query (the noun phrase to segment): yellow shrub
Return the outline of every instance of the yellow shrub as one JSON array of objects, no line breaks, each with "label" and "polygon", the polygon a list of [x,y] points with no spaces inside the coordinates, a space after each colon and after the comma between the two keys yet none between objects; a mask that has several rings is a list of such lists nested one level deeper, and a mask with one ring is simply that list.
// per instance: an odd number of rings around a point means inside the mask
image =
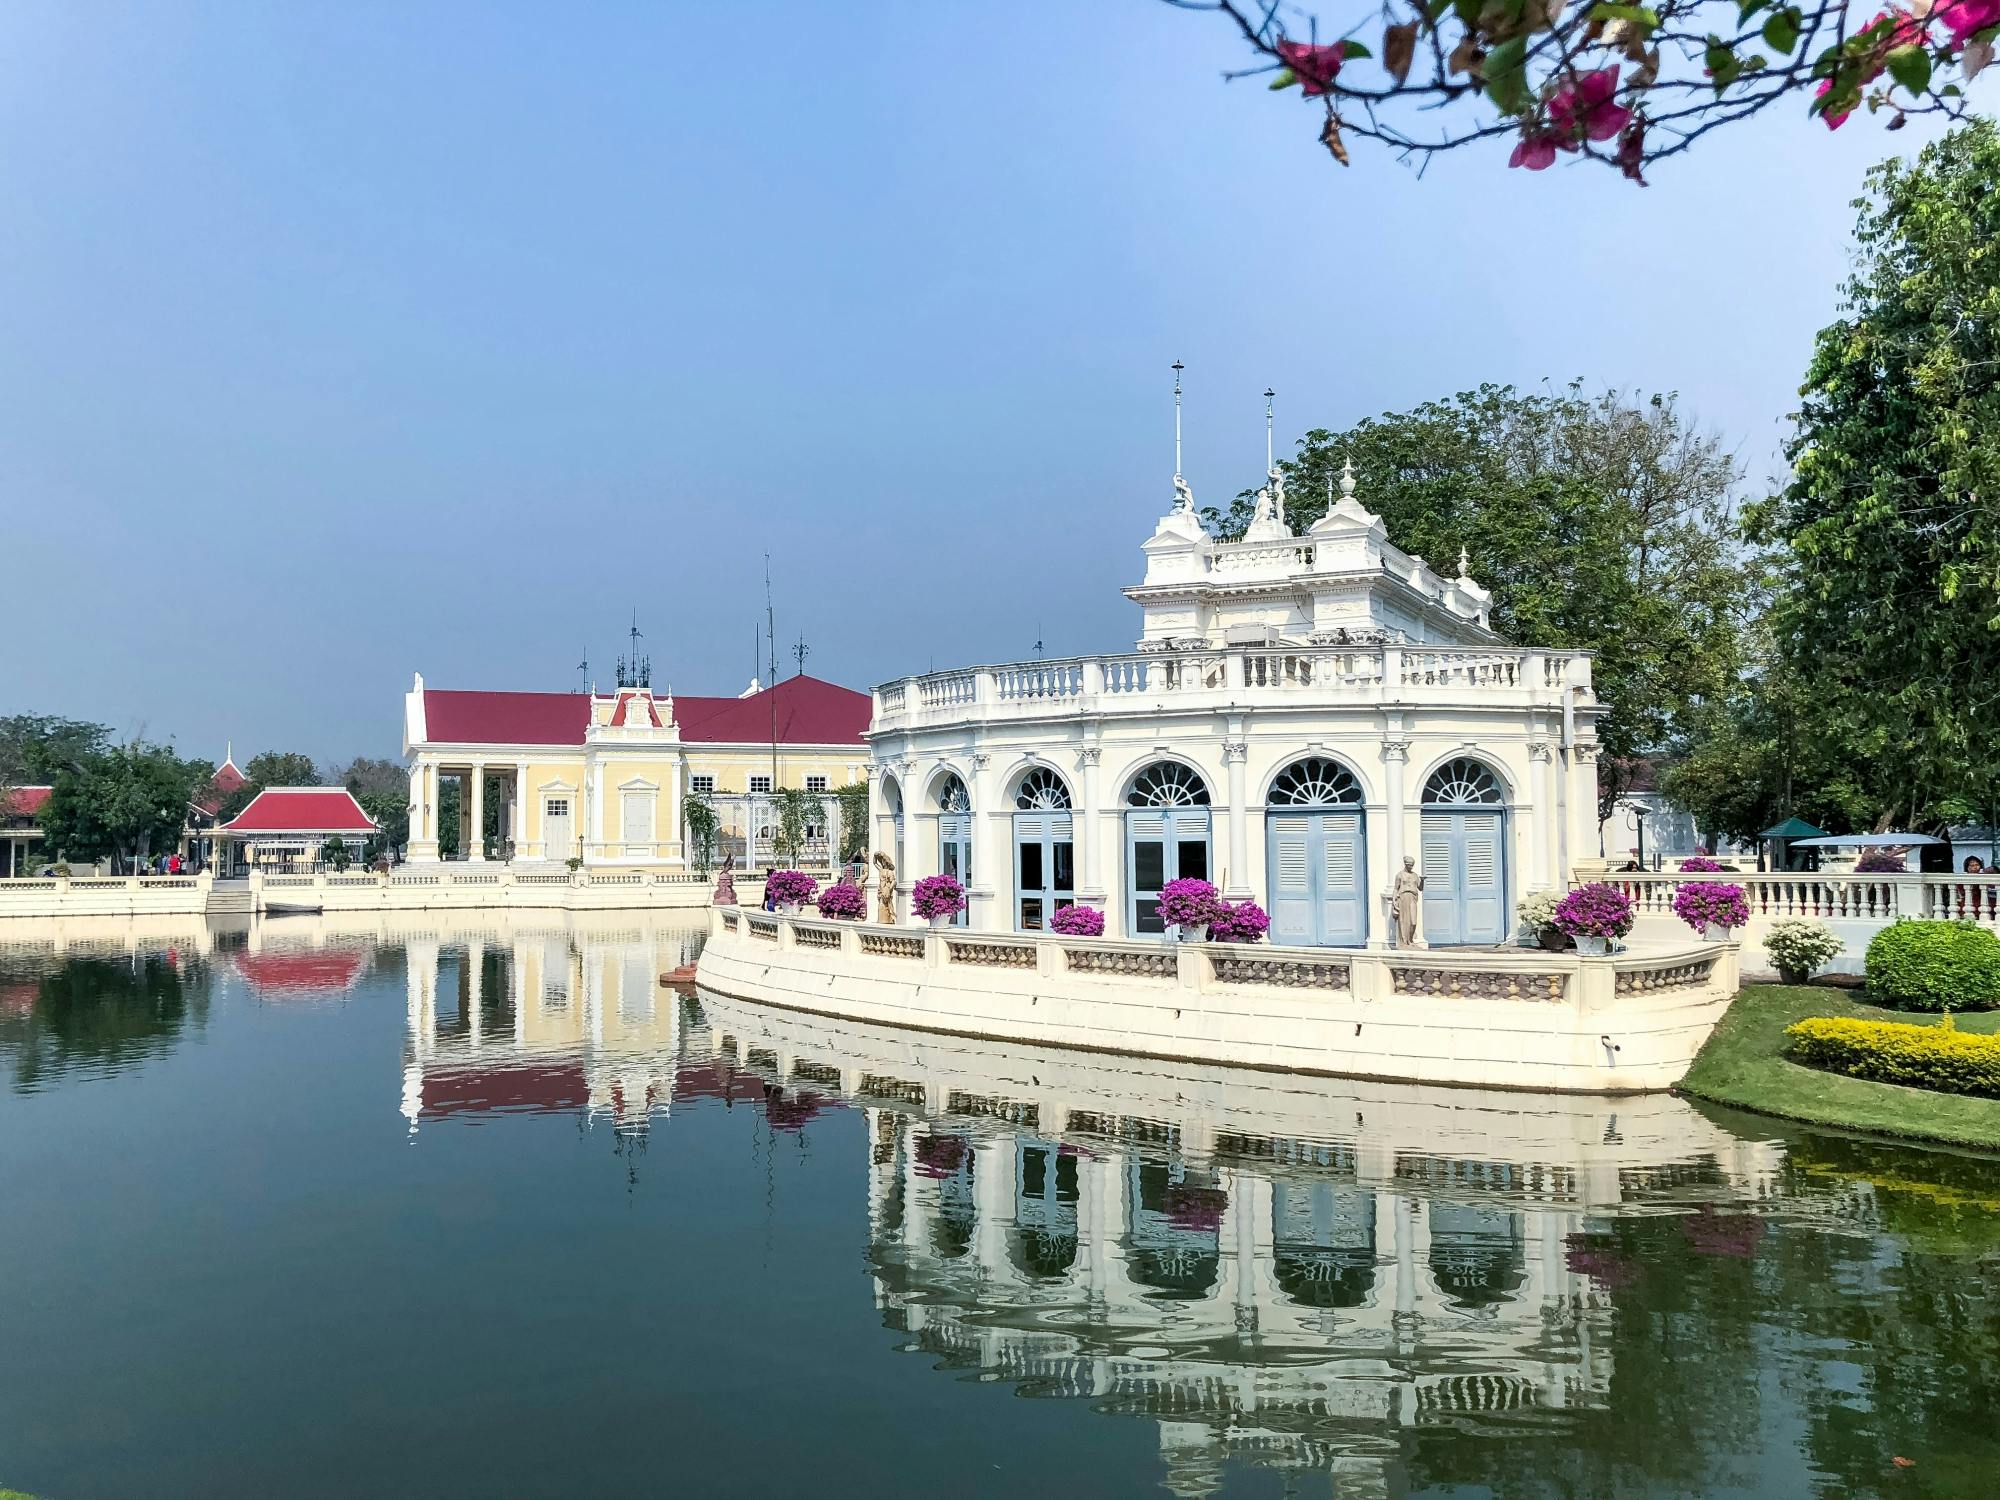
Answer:
[{"label": "yellow shrub", "polygon": [[1944,1027],[1813,1016],[1788,1027],[1788,1056],[1802,1064],[1863,1079],[1958,1094],[2000,1097],[2000,1036],[1969,1034]]}]

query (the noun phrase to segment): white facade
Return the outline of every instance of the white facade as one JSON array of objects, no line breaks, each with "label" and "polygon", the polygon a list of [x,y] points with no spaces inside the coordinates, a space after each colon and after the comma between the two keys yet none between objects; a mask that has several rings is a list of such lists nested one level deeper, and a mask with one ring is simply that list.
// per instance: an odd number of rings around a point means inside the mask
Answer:
[{"label": "white facade", "polygon": [[1104,908],[1107,936],[1141,936],[1160,930],[1150,899],[1163,879],[1201,874],[1233,900],[1253,898],[1273,915],[1272,941],[1348,947],[1389,942],[1388,888],[1407,854],[1426,875],[1423,935],[1434,946],[1507,941],[1521,893],[1564,886],[1576,861],[1597,857],[1595,700],[1588,653],[1514,649],[1490,630],[1490,593],[1471,578],[1463,555],[1453,578],[1395,547],[1344,476],[1341,499],[1302,536],[1284,524],[1282,483],[1274,472],[1245,541],[1220,543],[1203,533],[1185,485],[1144,546],[1145,580],[1125,593],[1142,607],[1142,635],[1133,653],[962,669],[889,683],[877,689],[870,733],[877,847],[894,852],[902,891],[928,873],[957,873],[970,892],[969,926],[990,931],[1035,930],[1071,901]]}]

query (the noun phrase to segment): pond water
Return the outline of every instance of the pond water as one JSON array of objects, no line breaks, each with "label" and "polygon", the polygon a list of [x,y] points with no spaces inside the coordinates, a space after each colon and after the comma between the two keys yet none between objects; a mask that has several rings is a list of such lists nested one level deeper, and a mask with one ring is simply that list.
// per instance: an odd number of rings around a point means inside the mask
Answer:
[{"label": "pond water", "polygon": [[2000,1458],[1992,1407],[2000,1390],[2000,1168],[1990,1161],[1787,1130],[1661,1097],[1602,1101],[1315,1081],[901,1034],[664,990],[657,980],[699,946],[685,924],[634,915],[407,916],[279,919],[246,929],[88,921],[0,931],[0,1484],[44,1497],[687,1494],[1530,1496],[1991,1496]]}]

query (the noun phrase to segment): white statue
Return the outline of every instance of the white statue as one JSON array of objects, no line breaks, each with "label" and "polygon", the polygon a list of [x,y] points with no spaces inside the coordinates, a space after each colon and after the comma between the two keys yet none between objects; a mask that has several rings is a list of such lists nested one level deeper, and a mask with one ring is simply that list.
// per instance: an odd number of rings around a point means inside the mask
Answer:
[{"label": "white statue", "polygon": [[1403,868],[1395,877],[1392,888],[1391,906],[1395,921],[1398,948],[1412,948],[1425,946],[1421,937],[1421,896],[1425,882],[1424,877],[1417,872],[1415,856],[1404,855]]}]

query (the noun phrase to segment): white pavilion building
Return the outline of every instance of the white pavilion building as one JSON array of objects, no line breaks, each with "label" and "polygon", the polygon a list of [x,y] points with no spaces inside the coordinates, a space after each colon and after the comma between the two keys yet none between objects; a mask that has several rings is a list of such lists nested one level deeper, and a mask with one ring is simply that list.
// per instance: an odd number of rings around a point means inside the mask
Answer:
[{"label": "white pavilion building", "polygon": [[1392,939],[1386,892],[1408,854],[1424,874],[1422,938],[1431,945],[1499,944],[1512,935],[1515,900],[1530,890],[1562,887],[1577,861],[1597,857],[1595,699],[1588,653],[1514,648],[1489,626],[1491,597],[1461,555],[1455,577],[1396,547],[1357,495],[1351,466],[1329,511],[1300,536],[1285,522],[1282,478],[1274,466],[1244,539],[1222,543],[1203,531],[1187,484],[1176,474],[1174,503],[1144,544],[1144,581],[1123,591],[1141,607],[1142,631],[1134,651],[934,672],[878,687],[869,732],[877,847],[894,850],[902,893],[925,874],[952,873],[969,889],[968,926],[991,931],[1041,930],[1060,907],[1081,901],[1104,909],[1108,937],[1161,933],[1156,900],[1166,880],[1198,875],[1271,911],[1273,943],[1379,947]]}]

